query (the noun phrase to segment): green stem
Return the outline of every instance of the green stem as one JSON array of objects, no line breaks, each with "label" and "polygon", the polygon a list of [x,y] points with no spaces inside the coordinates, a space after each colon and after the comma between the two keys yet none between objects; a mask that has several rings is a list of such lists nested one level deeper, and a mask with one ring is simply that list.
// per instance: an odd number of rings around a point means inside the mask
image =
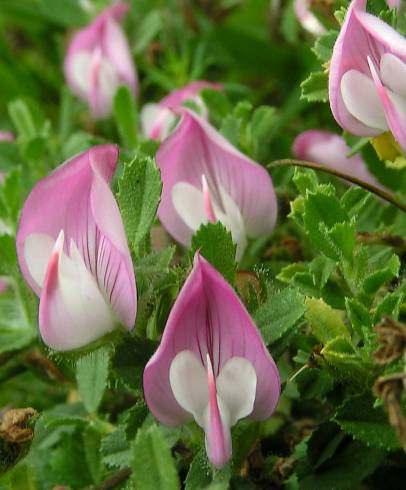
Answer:
[{"label": "green stem", "polygon": [[95,490],[109,490],[117,487],[127,479],[132,474],[132,470],[129,468],[124,468],[115,472],[112,476],[95,487]]},{"label": "green stem", "polygon": [[393,195],[380,188],[359,179],[351,175],[342,172],[329,166],[307,161],[292,159],[283,159],[274,161],[267,165],[268,170],[284,166],[295,166],[312,169],[333,175],[357,185],[373,193],[382,199],[390,203],[404,212],[406,212],[406,204],[398,199]]},{"label": "green stem", "polygon": [[16,364],[18,365],[13,365],[9,367],[5,367],[1,369],[0,376],[0,384],[1,384],[15,377],[28,370],[27,366],[23,364]]}]

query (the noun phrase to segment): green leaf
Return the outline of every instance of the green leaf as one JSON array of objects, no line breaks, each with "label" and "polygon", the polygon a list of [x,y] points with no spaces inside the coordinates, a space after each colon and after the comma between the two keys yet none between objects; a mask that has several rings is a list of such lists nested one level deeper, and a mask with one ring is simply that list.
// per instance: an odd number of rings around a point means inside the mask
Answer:
[{"label": "green leaf", "polygon": [[34,472],[31,466],[27,464],[20,464],[12,471],[8,478],[9,482],[8,490],[37,490],[38,488],[35,482]]},{"label": "green leaf", "polygon": [[147,276],[151,276],[157,274],[167,271],[172,260],[175,252],[175,246],[171,246],[160,251],[154,251],[147,255],[141,258],[135,265],[137,276],[138,280],[138,275]]},{"label": "green leaf", "polygon": [[336,264],[334,261],[323,255],[318,255],[309,265],[309,270],[311,274],[313,279],[313,283],[321,289],[325,286],[331,274],[336,268]]},{"label": "green leaf", "polygon": [[17,268],[17,263],[16,248],[15,241],[13,237],[9,235],[0,235],[0,276],[11,276],[16,274]]},{"label": "green leaf", "polygon": [[90,473],[92,477],[94,483],[98,484],[101,480],[103,468],[101,457],[100,447],[101,443],[101,436],[100,432],[96,430],[93,427],[89,426],[82,432],[83,440],[83,446],[87,464]]},{"label": "green leaf", "polygon": [[286,288],[282,290],[271,294],[267,300],[257,311],[253,317],[264,338],[267,343],[271,343],[278,339],[296,324],[297,321],[301,318],[305,311],[304,296],[296,290],[291,288]]},{"label": "green leaf", "polygon": [[214,469],[208,460],[205,449],[201,448],[195,455],[190,466],[185,482],[185,490],[227,490],[229,488],[229,482],[231,474],[227,466],[222,470],[214,470]]},{"label": "green leaf", "polygon": [[6,175],[3,183],[0,188],[0,219],[2,216],[11,227],[14,227],[17,222],[18,213],[20,208],[22,199],[21,194],[21,173],[20,169],[9,171]]},{"label": "green leaf", "polygon": [[244,467],[243,466],[256,444],[261,435],[260,426],[257,421],[245,420],[239,422],[233,430],[232,435],[232,463],[231,465],[234,471],[238,468]]},{"label": "green leaf", "polygon": [[226,95],[222,91],[206,88],[199,93],[204,102],[209,112],[210,117],[216,126],[220,125],[222,121],[232,110],[232,106]]},{"label": "green leaf", "polygon": [[67,160],[79,153],[80,153],[88,149],[95,144],[101,142],[93,136],[83,131],[79,131],[70,135],[68,139],[64,143],[62,150],[62,159]]},{"label": "green leaf", "polygon": [[0,171],[7,172],[16,168],[20,163],[21,158],[18,149],[17,144],[6,141],[0,141]]},{"label": "green leaf", "polygon": [[298,388],[303,399],[323,399],[327,393],[333,389],[335,381],[333,377],[325,370],[314,368],[306,368],[295,378]]},{"label": "green leaf", "polygon": [[41,13],[48,19],[64,27],[80,27],[85,25],[89,22],[89,18],[85,11],[82,9],[80,0],[39,0],[39,5]]},{"label": "green leaf", "polygon": [[373,318],[373,323],[374,325],[381,321],[384,315],[389,316],[396,320],[399,318],[400,310],[402,301],[405,295],[400,291],[396,291],[387,293],[380,303],[377,306]]},{"label": "green leaf", "polygon": [[345,222],[343,223],[337,223],[328,231],[328,235],[333,245],[341,256],[341,258],[346,260],[351,263],[353,259],[354,250],[356,245],[355,224],[353,223]]},{"label": "green leaf", "polygon": [[373,199],[372,193],[371,193],[360,187],[355,186],[351,186],[343,195],[340,200],[341,204],[350,217],[357,216]]},{"label": "green leaf", "polygon": [[292,179],[296,187],[300,193],[305,197],[308,191],[312,192],[316,192],[318,187],[318,179],[316,174],[313,170],[309,169],[302,168],[296,167],[294,170],[294,174]]},{"label": "green leaf", "polygon": [[300,290],[304,294],[307,296],[313,296],[318,297],[320,294],[320,289],[316,283],[314,277],[311,273],[307,272],[300,272],[295,274],[291,282],[291,284]]},{"label": "green leaf", "polygon": [[114,97],[114,115],[119,132],[123,141],[128,148],[134,148],[137,143],[137,135],[136,130],[138,123],[138,118],[134,95],[128,85],[121,85],[117,90]]},{"label": "green leaf", "polygon": [[301,490],[350,490],[356,487],[357,483],[362,481],[376,469],[385,457],[385,453],[377,449],[367,447],[357,441],[353,441],[348,444],[331,459],[315,471],[303,477],[299,480]]},{"label": "green leaf", "polygon": [[355,332],[362,338],[364,337],[363,330],[364,326],[371,330],[372,325],[371,321],[371,317],[368,309],[361,303],[357,299],[353,298],[346,298],[345,302],[347,311],[347,314],[350,321]]},{"label": "green leaf", "polygon": [[336,241],[340,239],[340,233],[332,231],[332,237],[329,234],[336,224],[345,222],[349,220],[348,216],[341,205],[336,196],[332,194],[333,190],[329,185],[325,187],[321,187],[319,192],[313,193],[308,193],[304,203],[304,224],[309,235],[314,244],[326,255],[334,260],[341,260],[341,255]]},{"label": "green leaf", "polygon": [[119,427],[101,440],[100,451],[102,455],[102,459],[105,464],[111,467],[120,468],[128,467],[130,459],[130,445],[127,440],[125,428],[122,426],[117,426]]},{"label": "green leaf", "polygon": [[68,404],[56,405],[41,414],[40,421],[43,426],[47,429],[55,427],[60,427],[72,425],[83,426],[87,424],[87,413],[82,403],[77,403],[73,404]]},{"label": "green leaf", "polygon": [[17,99],[9,103],[8,108],[9,114],[12,121],[18,132],[18,136],[24,140],[29,140],[34,138],[38,135],[38,130],[36,122],[34,118],[30,109],[25,101],[21,99]]},{"label": "green leaf", "polygon": [[333,48],[336,41],[338,35],[338,31],[331,30],[319,36],[315,42],[314,46],[312,50],[320,61],[323,63],[325,63],[329,61],[331,57]]},{"label": "green leaf", "polygon": [[326,421],[314,430],[309,439],[307,445],[307,456],[313,470],[316,470],[327,462],[330,462],[339,449],[341,444],[346,437],[345,433],[341,431],[338,425],[330,421]]},{"label": "green leaf", "polygon": [[196,454],[193,459],[186,477],[185,484],[185,490],[204,490],[212,481],[212,476],[213,472],[212,467],[210,463],[207,458],[205,450],[202,447]]},{"label": "green leaf", "polygon": [[63,434],[56,449],[48,456],[54,477],[59,484],[68,486],[74,488],[84,488],[92,483],[92,479],[87,464],[86,457],[81,438],[79,433],[76,431],[72,434]]},{"label": "green leaf", "polygon": [[302,82],[300,86],[301,88],[301,99],[307,100],[309,102],[327,102],[328,98],[328,73],[324,71],[322,72],[312,72],[307,79]]},{"label": "green leaf", "polygon": [[231,233],[227,231],[220,221],[216,223],[209,223],[201,225],[192,238],[191,251],[190,253],[192,257],[197,251],[219,271],[229,283],[233,284],[236,265],[235,259],[236,245],[233,243]]},{"label": "green leaf", "polygon": [[137,485],[137,490],[178,490],[179,486],[178,476],[170,450],[160,429],[157,425],[153,425],[146,429],[140,429],[137,434],[135,441],[132,447],[131,465]]},{"label": "green leaf", "polygon": [[306,273],[306,265],[301,263],[293,263],[288,265],[283,268],[282,269],[276,277],[278,280],[282,282],[287,284],[291,284],[292,281],[295,276],[299,273]]},{"label": "green leaf", "polygon": [[273,107],[265,106],[259,106],[254,112],[251,121],[250,127],[252,147],[253,157],[257,162],[264,162],[270,157],[270,143],[272,136],[272,128],[274,127],[276,119],[276,112]]},{"label": "green leaf", "polygon": [[109,350],[106,348],[102,348],[85,355],[78,360],[76,366],[76,376],[79,392],[86,408],[89,413],[93,413],[97,411],[106,387],[109,371]]},{"label": "green leaf", "polygon": [[363,283],[363,288],[365,292],[369,294],[373,294],[383,285],[387,282],[398,276],[400,268],[400,262],[399,257],[394,253],[387,262],[386,267],[376,270],[370,274],[366,277]]},{"label": "green leaf", "polygon": [[305,302],[306,308],[305,317],[313,333],[321,343],[325,344],[336,337],[350,337],[348,330],[343,321],[341,312],[332,308],[321,299],[311,298],[307,298]]},{"label": "green leaf", "polygon": [[153,9],[146,14],[141,20],[141,22],[136,31],[136,35],[135,42],[133,46],[133,51],[135,55],[139,55],[145,51],[151,42],[163,28],[165,24],[165,20],[163,11],[157,9]]},{"label": "green leaf", "polygon": [[220,127],[220,131],[223,136],[234,146],[238,148],[240,144],[241,120],[234,115],[230,114],[223,119]]},{"label": "green leaf", "polygon": [[299,25],[296,13],[295,12],[294,2],[287,2],[283,11],[280,23],[280,29],[282,34],[288,43],[295,44],[297,43],[299,30]]},{"label": "green leaf", "polygon": [[4,352],[20,349],[30,344],[36,338],[37,333],[33,326],[28,322],[26,317],[19,304],[15,298],[11,298],[4,295],[0,295],[0,354]]},{"label": "green leaf", "polygon": [[348,9],[346,7],[342,6],[339,9],[334,12],[334,16],[340,25],[342,25],[344,22],[347,12]]},{"label": "green leaf", "polygon": [[366,381],[376,375],[372,363],[363,361],[355,350],[348,338],[344,337],[336,337],[328,342],[321,351],[321,355],[328,365],[334,370],[334,374],[340,379],[345,380],[356,386],[365,388]]},{"label": "green leaf", "polygon": [[159,171],[153,159],[139,154],[131,162],[125,165],[123,175],[119,181],[119,192],[117,197],[121,212],[127,236],[129,241],[136,250],[141,242],[148,234],[154,220],[160,199],[162,186]]},{"label": "green leaf", "polygon": [[157,347],[157,343],[147,339],[135,336],[131,337],[126,337],[122,343],[116,347],[114,355],[112,359],[112,366],[113,372],[120,381],[124,384],[126,388],[137,391],[142,389],[142,377],[145,366],[149,359],[153,354]]},{"label": "green leaf", "polygon": [[148,414],[148,408],[143,399],[138,399],[135,405],[125,412],[125,417],[124,415],[123,421],[128,439],[131,440],[135,437],[137,431],[141,426]]},{"label": "green leaf", "polygon": [[368,393],[362,395],[358,395],[347,399],[343,406],[341,406],[335,415],[334,419],[344,431],[368,446],[385,449],[389,451],[399,449],[401,445],[394,429],[388,422],[388,418],[382,407],[374,407],[374,403],[375,399]]}]

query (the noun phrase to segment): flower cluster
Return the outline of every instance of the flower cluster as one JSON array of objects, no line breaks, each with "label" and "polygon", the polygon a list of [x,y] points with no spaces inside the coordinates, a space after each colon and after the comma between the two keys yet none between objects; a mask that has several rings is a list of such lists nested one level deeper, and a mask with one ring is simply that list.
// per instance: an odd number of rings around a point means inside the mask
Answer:
[{"label": "flower cluster", "polygon": [[[22,275],[39,298],[39,330],[44,343],[54,350],[64,351],[83,347],[121,326],[131,331],[135,325],[137,304],[135,275],[119,209],[109,185],[118,161],[118,148],[113,145],[99,145],[91,148],[61,165],[33,188],[24,205],[17,235],[17,253]],[[180,425],[192,417],[205,431],[208,456],[215,467],[223,467],[231,457],[231,428],[240,418],[266,419],[272,414],[278,401],[280,389],[278,370],[250,316],[232,288],[197,251],[194,266],[170,314],[160,347],[146,367],[144,375],[145,398],[151,410],[163,424]],[[162,197],[158,213],[161,223],[176,240],[186,246],[190,245],[192,235],[203,223],[220,221],[230,232],[237,247],[237,259],[241,259],[249,238],[271,234],[276,221],[277,205],[272,181],[265,169],[238,151],[207,122],[208,114],[199,93],[203,88],[222,89],[220,84],[202,81],[192,83],[170,94],[159,103],[145,105],[141,118],[145,137],[163,141],[156,157],[163,184]],[[73,36],[64,65],[66,77],[73,91],[88,103],[94,118],[103,118],[111,115],[114,93],[120,83],[126,83],[136,94],[137,78],[126,40],[118,22],[128,10],[127,4],[116,3],[97,17],[92,24]],[[181,105],[191,99],[200,109],[200,116]]]},{"label": "flower cluster", "polygon": [[[17,235],[17,255],[22,274],[39,299],[39,330],[44,343],[54,350],[63,351],[81,348],[120,327],[130,331],[134,328],[137,311],[136,277],[120,211],[110,186],[118,162],[119,150],[115,145],[105,144],[92,147],[61,165],[35,185],[23,207]],[[193,419],[204,430],[207,454],[214,467],[221,468],[231,459],[231,428],[242,418],[265,420],[274,412],[280,393],[280,380],[278,370],[253,321],[237,294],[221,275],[198,251],[194,258],[194,264],[170,312],[159,347],[146,366],[143,379],[146,403],[157,419],[167,426],[177,426]],[[160,143],[156,158],[162,181],[162,192],[158,215],[161,224],[174,239],[189,248],[194,233],[206,222],[221,222],[230,233],[236,248],[236,261],[242,261],[250,239],[270,236],[277,220],[277,198],[272,180],[266,169],[245,155],[210,124],[208,111],[200,94],[203,89],[224,90],[221,84],[197,80],[169,94],[158,103],[145,105],[140,119],[144,136]],[[334,48],[329,70],[329,92],[332,114],[343,129],[360,136],[375,136],[390,130],[402,149],[406,152],[406,40],[385,22],[366,12],[366,0],[353,0]],[[126,84],[136,96],[138,89],[137,75],[127,40],[120,24],[128,10],[128,5],[118,2],[100,14],[90,25],[76,33],[70,42],[65,62],[65,76],[73,92],[88,103],[93,118],[99,119],[111,116],[114,95],[119,85]],[[297,157],[330,165],[376,187],[380,186],[359,155],[348,157],[350,149],[342,137],[331,132],[311,130],[299,135],[292,146]],[[309,10],[309,2],[295,0],[296,13],[305,28],[316,35],[325,31],[324,27]],[[186,101],[193,102],[200,114],[184,106]],[[0,140],[12,141],[12,134],[0,133]],[[0,292],[6,286],[0,281]]]}]

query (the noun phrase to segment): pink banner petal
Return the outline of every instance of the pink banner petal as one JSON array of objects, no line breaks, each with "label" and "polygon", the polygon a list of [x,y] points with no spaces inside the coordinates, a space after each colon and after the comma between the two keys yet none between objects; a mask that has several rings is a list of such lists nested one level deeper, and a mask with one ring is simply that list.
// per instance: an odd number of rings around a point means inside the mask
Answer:
[{"label": "pink banner petal", "polygon": [[[48,311],[44,304],[52,289],[46,279],[52,257],[52,246],[63,231],[64,239],[62,244],[63,250],[58,256],[66,257],[66,264],[73,260],[71,254],[77,251],[87,272],[93,279],[96,288],[114,315],[110,320],[114,327],[115,319],[131,330],[134,326],[136,311],[136,291],[133,267],[118,206],[108,185],[114,172],[118,157],[118,148],[113,145],[99,145],[71,159],[37,184],[31,192],[24,205],[17,235],[17,251],[20,267],[27,282],[40,298],[40,311]],[[88,327],[85,316],[84,321],[80,326],[85,331]],[[81,261],[75,260],[76,268],[82,269],[77,264]],[[50,330],[58,331],[54,324]],[[57,273],[53,269],[55,277],[59,277]],[[65,300],[57,304],[66,304]],[[71,314],[68,310],[67,317]]]}]

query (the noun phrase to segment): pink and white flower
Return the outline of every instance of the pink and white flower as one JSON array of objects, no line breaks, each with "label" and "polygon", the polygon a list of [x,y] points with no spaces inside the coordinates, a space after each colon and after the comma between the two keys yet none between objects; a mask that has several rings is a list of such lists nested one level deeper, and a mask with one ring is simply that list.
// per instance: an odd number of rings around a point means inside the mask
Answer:
[{"label": "pink and white flower", "polygon": [[12,143],[14,140],[14,136],[12,132],[10,131],[6,131],[0,130],[0,141],[3,141]]},{"label": "pink and white flower", "polygon": [[332,168],[355,177],[376,187],[384,188],[368,170],[367,166],[360,155],[356,154],[350,157],[347,156],[351,150],[350,148],[342,137],[329,131],[317,130],[310,130],[302,133],[297,136],[293,144],[292,150],[295,157],[305,160],[325,165]]},{"label": "pink and white flower", "polygon": [[165,139],[173,128],[176,120],[176,116],[172,110],[180,109],[185,101],[189,100],[195,103],[201,109],[203,118],[207,119],[208,115],[207,110],[202,99],[199,94],[201,90],[208,88],[217,90],[221,90],[221,85],[206,81],[195,81],[187,85],[172,92],[161,100],[159,103],[149,103],[144,106],[141,113],[141,122],[143,133],[147,138],[154,139],[161,141]]},{"label": "pink and white flower", "polygon": [[118,148],[113,145],[101,145],[92,148],[66,162],[38,183],[30,193],[24,205],[17,235],[17,254],[22,273],[29,285],[40,298],[39,313],[39,324],[41,336],[46,344],[56,350],[67,350],[81,347],[111,331],[120,323],[128,329],[133,329],[136,313],[136,289],[133,267],[119,210],[109,185],[118,160]]},{"label": "pink and white flower", "polygon": [[70,42],[64,66],[65,76],[70,87],[78,96],[89,104],[93,117],[99,119],[108,117],[112,111],[114,95],[119,85],[127,84],[136,95],[138,90],[138,81],[136,71],[125,35],[119,23],[130,8],[126,3],[118,2],[105,10],[88,26],[78,31]]},{"label": "pink and white flower", "polygon": [[296,16],[298,20],[304,29],[314,36],[318,36],[326,32],[326,29],[316,16],[312,12],[310,8],[310,0],[295,0],[294,4],[294,8]]},{"label": "pink and white flower", "polygon": [[151,411],[160,422],[168,426],[178,426],[192,419],[205,430],[206,449],[209,459],[215,467],[222,468],[230,458],[232,450],[230,429],[240,419],[248,417],[254,420],[264,420],[270,417],[276,407],[280,393],[280,380],[278,370],[249,314],[232,288],[212,266],[197,253],[195,257],[194,267],[184,285],[169,316],[160,346],[145,368],[144,375],[144,392],[147,403]]},{"label": "pink and white flower", "polygon": [[376,136],[390,130],[401,147],[406,151],[406,39],[390,26],[378,18],[366,12],[366,0],[352,0],[346,18],[335,45],[330,65],[329,86],[329,96],[332,112],[339,125],[351,133],[361,136]]},{"label": "pink and white flower", "polygon": [[401,1],[403,0],[387,0],[387,3],[389,7],[398,9],[399,7],[400,9]]},{"label": "pink and white flower", "polygon": [[157,164],[160,169],[163,186],[161,201],[158,211],[158,215],[163,226],[177,241],[186,246],[190,245],[193,234],[203,223],[219,221],[231,232],[234,241],[237,245],[237,260],[241,258],[245,249],[248,237],[258,237],[270,234],[275,224],[277,215],[277,206],[276,197],[271,178],[266,170],[243,154],[234,147],[208,123],[188,109],[181,109],[182,118],[175,130],[162,144],[157,153]]}]

